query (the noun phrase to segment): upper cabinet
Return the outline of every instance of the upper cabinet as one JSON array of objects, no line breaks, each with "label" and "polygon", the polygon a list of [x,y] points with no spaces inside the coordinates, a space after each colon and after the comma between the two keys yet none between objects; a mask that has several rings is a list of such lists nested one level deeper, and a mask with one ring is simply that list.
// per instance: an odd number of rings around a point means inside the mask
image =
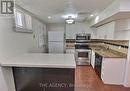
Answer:
[{"label": "upper cabinet", "polygon": [[116,20],[115,27],[114,35],[114,39],[122,40],[120,39],[129,40],[130,38],[130,18],[128,19],[124,19]]},{"label": "upper cabinet", "polygon": [[96,31],[96,38],[101,39],[108,39],[123,40],[129,40],[130,38],[130,7],[129,3],[130,5],[130,0],[115,0],[114,2],[105,9],[99,14],[98,14],[96,18],[91,21],[91,27],[94,27]]},{"label": "upper cabinet", "polygon": [[116,31],[123,31],[126,30],[124,31],[130,30],[130,18],[128,19],[124,19],[116,20]]},{"label": "upper cabinet", "polygon": [[100,39],[113,39],[114,37],[115,26],[115,22],[113,22],[115,21],[111,22],[102,26],[98,27],[97,30],[97,38]]},{"label": "upper cabinet", "polygon": [[94,18],[91,23],[91,27],[98,27],[105,24],[110,22],[113,21],[117,20],[122,19],[130,18],[130,4],[129,6],[130,0],[115,0],[112,4],[105,9],[96,17],[95,16],[95,20]]},{"label": "upper cabinet", "polygon": [[31,15],[30,15],[27,13],[26,13],[19,9],[15,9],[15,26],[16,24],[15,28],[16,26],[16,31],[19,32],[30,32],[28,33],[32,32],[32,19]]},{"label": "upper cabinet", "polygon": [[89,24],[84,22],[77,22],[74,24],[66,24],[65,30],[66,34],[66,39],[76,39],[76,34],[81,33],[88,33],[92,35],[92,32],[90,28],[89,29]]},{"label": "upper cabinet", "polygon": [[96,35],[96,38],[99,39],[108,39],[123,40],[129,40],[130,38],[130,18],[128,19],[122,19],[114,21],[111,22],[103,25],[96,28],[96,33],[97,31]]}]

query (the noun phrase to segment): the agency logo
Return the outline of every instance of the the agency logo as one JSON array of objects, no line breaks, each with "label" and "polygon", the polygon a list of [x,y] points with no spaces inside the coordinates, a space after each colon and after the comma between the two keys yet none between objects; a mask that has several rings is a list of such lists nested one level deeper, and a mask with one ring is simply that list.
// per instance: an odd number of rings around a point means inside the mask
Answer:
[{"label": "the agency logo", "polygon": [[14,1],[6,1],[2,0],[1,3],[1,14],[14,14]]}]

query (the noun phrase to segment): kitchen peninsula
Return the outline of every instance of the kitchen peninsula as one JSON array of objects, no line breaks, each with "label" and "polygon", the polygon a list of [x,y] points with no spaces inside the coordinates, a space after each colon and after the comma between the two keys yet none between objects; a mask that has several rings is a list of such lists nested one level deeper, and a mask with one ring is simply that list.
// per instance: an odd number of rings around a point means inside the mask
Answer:
[{"label": "kitchen peninsula", "polygon": [[9,90],[10,91],[52,91],[53,88],[53,91],[74,91],[74,87],[75,71],[76,66],[74,56],[73,54],[51,54],[35,53],[31,53],[29,54],[25,54],[21,56],[12,58],[12,59],[5,60],[1,62],[1,67],[3,72],[3,76],[5,80],[5,84],[6,83]]}]

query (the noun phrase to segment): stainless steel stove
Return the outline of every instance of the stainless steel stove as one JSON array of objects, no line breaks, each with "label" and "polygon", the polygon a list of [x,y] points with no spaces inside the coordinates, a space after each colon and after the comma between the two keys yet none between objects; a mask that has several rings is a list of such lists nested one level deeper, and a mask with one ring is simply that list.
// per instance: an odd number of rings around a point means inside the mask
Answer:
[{"label": "stainless steel stove", "polygon": [[90,43],[90,39],[91,35],[89,34],[77,34],[76,37],[75,50],[75,54],[76,64],[79,65],[90,65],[91,51],[91,49],[90,49],[88,44]]}]

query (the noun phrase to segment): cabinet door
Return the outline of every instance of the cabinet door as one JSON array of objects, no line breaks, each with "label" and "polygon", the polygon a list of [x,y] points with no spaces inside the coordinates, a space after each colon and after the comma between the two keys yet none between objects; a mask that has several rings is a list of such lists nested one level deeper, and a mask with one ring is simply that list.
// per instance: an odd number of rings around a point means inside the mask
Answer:
[{"label": "cabinet door", "polygon": [[125,66],[126,59],[124,58],[125,59],[121,58],[103,58],[102,64],[101,77],[103,81],[105,84],[109,84],[122,85],[124,81]]},{"label": "cabinet door", "polygon": [[75,53],[75,49],[66,49],[66,53],[70,54],[74,54]]},{"label": "cabinet door", "polygon": [[71,54],[75,54],[75,49],[71,49],[70,52]]},{"label": "cabinet door", "polygon": [[92,51],[91,58],[91,64],[94,69],[95,61],[95,53],[96,52]]}]

